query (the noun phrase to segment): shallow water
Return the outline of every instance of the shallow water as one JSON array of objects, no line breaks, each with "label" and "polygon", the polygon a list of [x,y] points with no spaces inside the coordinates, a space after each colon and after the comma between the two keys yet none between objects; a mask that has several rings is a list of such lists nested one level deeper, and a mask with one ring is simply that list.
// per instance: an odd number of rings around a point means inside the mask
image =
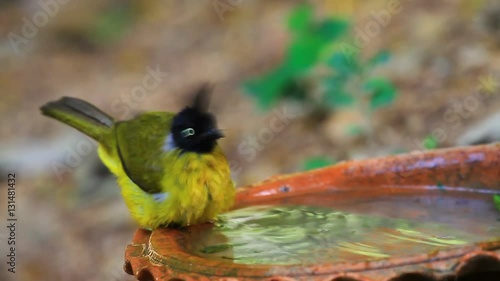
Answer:
[{"label": "shallow water", "polygon": [[[215,226],[191,233],[187,249],[194,254],[208,258],[243,264],[314,264],[327,262],[362,261],[427,253],[442,249],[461,246],[475,242],[491,240],[500,238],[500,214],[493,206],[491,195],[474,195],[473,198],[463,199],[455,193],[436,193],[432,195],[400,197],[381,197],[367,198],[354,202],[340,201],[332,207],[324,206],[325,196],[300,198],[309,205],[290,204],[278,206],[270,205],[249,207],[224,214]],[[327,200],[331,206],[333,200]]]}]

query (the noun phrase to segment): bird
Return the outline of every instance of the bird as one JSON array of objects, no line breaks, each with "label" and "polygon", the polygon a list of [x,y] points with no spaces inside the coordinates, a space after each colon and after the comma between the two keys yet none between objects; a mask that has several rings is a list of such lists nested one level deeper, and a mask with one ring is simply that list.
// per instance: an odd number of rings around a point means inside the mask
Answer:
[{"label": "bird", "polygon": [[218,127],[215,116],[208,111],[209,99],[212,89],[205,84],[195,90],[193,102],[177,113],[156,111],[142,113],[128,120],[117,121],[95,106],[81,99],[70,97],[63,97],[58,100],[49,102],[40,107],[41,113],[72,127],[98,141],[98,155],[107,168],[115,175],[123,198],[131,216],[141,228],[152,230],[162,227],[184,227],[194,224],[214,221],[218,214],[229,210],[234,203],[236,189],[232,180],[227,159],[217,141],[225,136]]}]

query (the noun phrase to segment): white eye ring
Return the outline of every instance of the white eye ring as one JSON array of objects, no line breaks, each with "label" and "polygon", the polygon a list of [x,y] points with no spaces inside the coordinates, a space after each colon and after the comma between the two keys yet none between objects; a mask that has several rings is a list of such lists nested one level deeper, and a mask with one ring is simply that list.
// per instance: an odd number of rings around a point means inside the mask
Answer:
[{"label": "white eye ring", "polygon": [[188,128],[182,131],[181,132],[182,137],[186,137],[194,135],[195,133],[194,129],[190,128]]}]

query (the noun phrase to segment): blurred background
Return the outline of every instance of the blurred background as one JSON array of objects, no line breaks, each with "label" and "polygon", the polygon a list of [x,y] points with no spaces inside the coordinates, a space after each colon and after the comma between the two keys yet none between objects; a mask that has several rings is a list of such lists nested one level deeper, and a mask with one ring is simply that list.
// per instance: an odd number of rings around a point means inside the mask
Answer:
[{"label": "blurred background", "polygon": [[500,140],[500,55],[500,4],[493,0],[408,1],[404,0],[283,1],[221,0],[200,1],[130,0],[1,0],[0,5],[0,168],[2,180],[0,209],[3,222],[6,214],[6,174],[13,171],[17,176],[17,275],[4,277],[7,230],[0,227],[1,280],[134,280],[122,271],[124,250],[136,227],[129,216],[114,180],[98,160],[95,143],[71,128],[40,115],[38,106],[62,96],[73,96],[87,100],[119,119],[126,119],[144,111],[179,111],[192,93],[203,81],[216,84],[211,107],[226,135],[221,144],[230,162],[234,179],[239,187],[254,183],[276,174],[298,172],[352,159],[360,159],[427,149],[493,142]]}]

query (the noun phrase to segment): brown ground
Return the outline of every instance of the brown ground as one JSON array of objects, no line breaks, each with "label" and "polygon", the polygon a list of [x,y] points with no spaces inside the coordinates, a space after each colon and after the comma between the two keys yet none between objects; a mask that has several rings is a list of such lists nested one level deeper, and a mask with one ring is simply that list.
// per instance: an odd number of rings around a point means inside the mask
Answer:
[{"label": "brown ground", "polygon": [[[297,117],[251,160],[238,152],[238,145],[268,126],[273,113],[259,111],[251,99],[242,93],[241,82],[272,67],[282,59],[288,36],[284,22],[289,10],[296,1],[243,1],[220,17],[212,4],[220,1],[190,1],[130,0],[139,13],[136,22],[127,28],[123,37],[103,45],[88,42],[82,34],[95,20],[100,12],[116,1],[74,0],[60,7],[60,12],[16,53],[7,36],[11,31],[21,35],[22,17],[32,18],[39,9],[35,0],[0,4],[0,114],[1,170],[14,170],[18,176],[17,197],[18,280],[132,280],[121,272],[124,249],[135,227],[131,221],[114,182],[96,172],[94,155],[85,157],[59,181],[51,167],[54,160],[63,163],[69,151],[87,140],[73,130],[40,115],[38,107],[47,101],[65,95],[84,98],[116,116],[151,110],[178,110],[184,103],[183,95],[204,81],[214,82],[217,86],[211,106],[227,136],[221,143],[229,159],[238,164],[235,179],[239,186],[252,183],[276,174],[299,171],[304,158],[326,154],[338,160],[387,154],[399,150],[414,150],[436,127],[445,131],[441,146],[449,146],[470,125],[500,108],[500,97],[497,91],[451,124],[443,114],[458,105],[464,105],[480,84],[480,77],[490,77],[500,83],[500,6],[491,1],[399,1],[402,9],[361,51],[368,56],[382,48],[390,49],[394,58],[380,72],[392,79],[399,89],[399,96],[394,105],[377,112],[373,120],[374,146],[367,147],[365,141],[346,136],[344,129],[360,117],[353,109],[337,112],[322,124],[309,124]],[[373,19],[370,13],[387,9],[387,1],[379,0],[368,2],[352,0],[337,5],[334,1],[314,1],[319,14],[351,16],[355,19],[354,26],[363,29]],[[148,67],[157,67],[170,75],[127,114],[116,110],[113,105],[142,81]],[[6,233],[4,227],[0,232],[0,244],[4,258]],[[0,206],[2,217],[7,213],[3,194]],[[0,278],[5,272],[3,264]]]}]

